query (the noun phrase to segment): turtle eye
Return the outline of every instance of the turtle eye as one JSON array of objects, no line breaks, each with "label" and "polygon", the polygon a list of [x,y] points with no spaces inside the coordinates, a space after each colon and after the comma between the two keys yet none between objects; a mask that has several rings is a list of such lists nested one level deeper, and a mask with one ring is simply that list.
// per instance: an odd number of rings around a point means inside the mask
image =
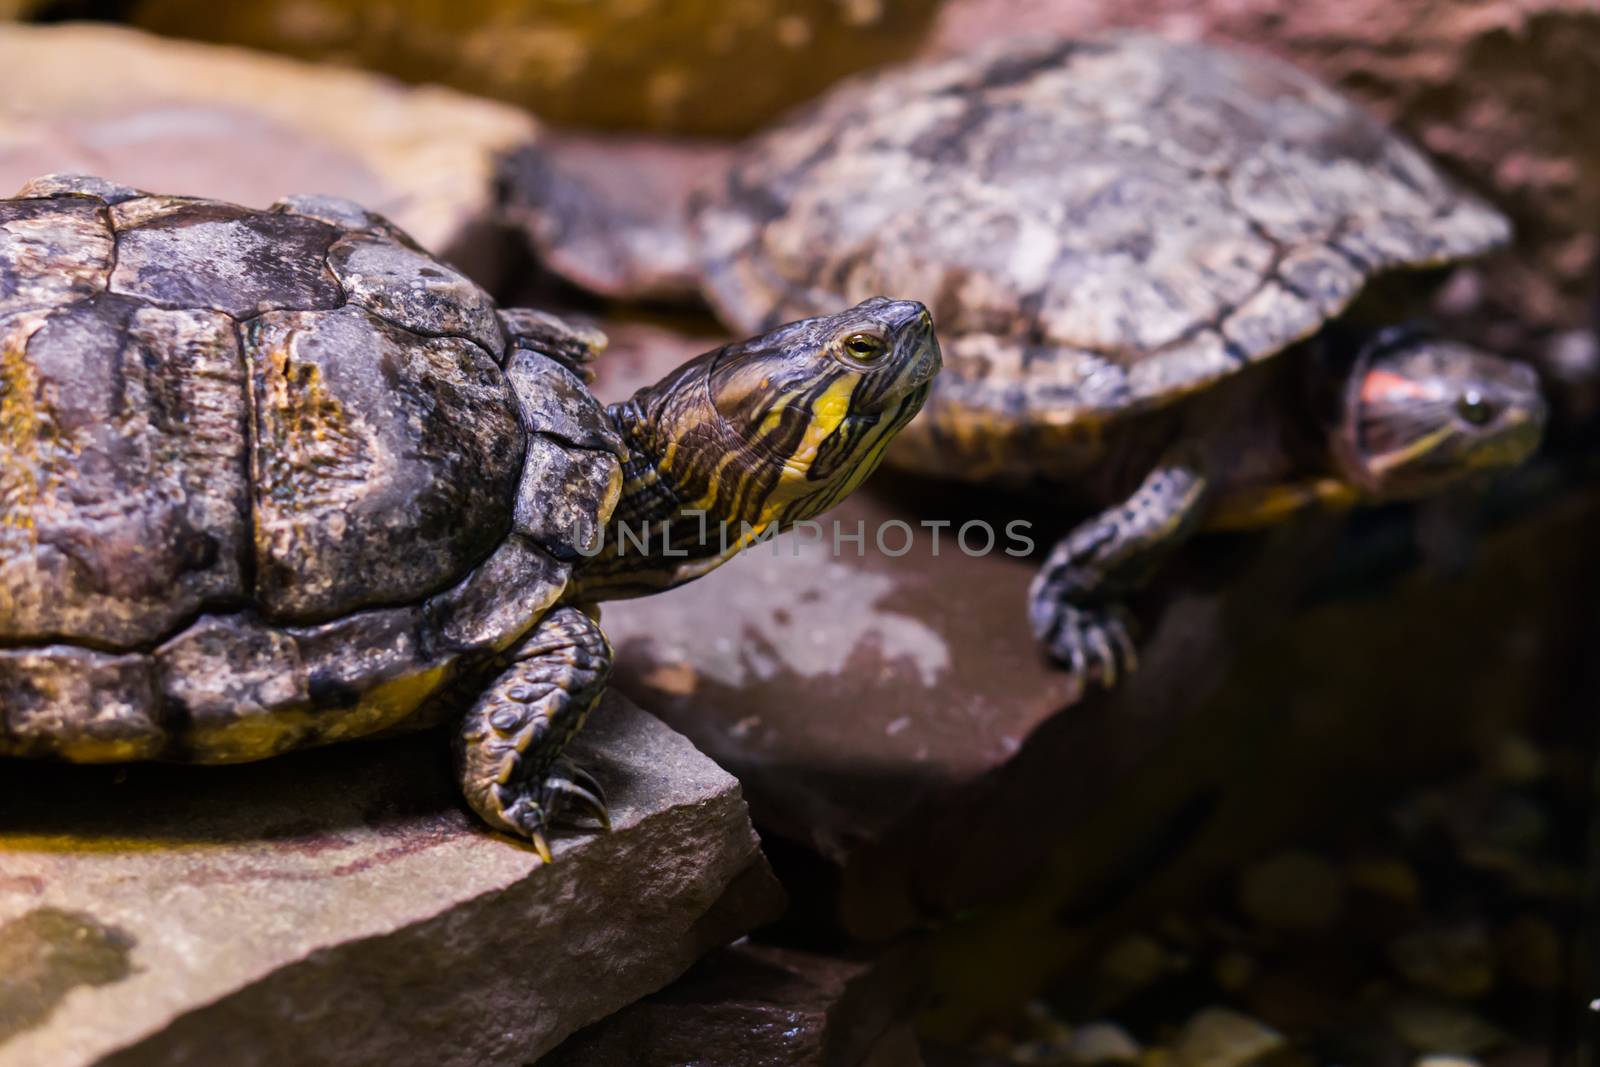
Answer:
[{"label": "turtle eye", "polygon": [[843,347],[852,358],[863,361],[872,361],[882,356],[887,350],[887,344],[882,337],[869,333],[855,333],[845,339]]},{"label": "turtle eye", "polygon": [[1458,414],[1467,422],[1475,426],[1483,426],[1491,420],[1494,414],[1493,406],[1476,390],[1468,390],[1460,396],[1456,405]]}]

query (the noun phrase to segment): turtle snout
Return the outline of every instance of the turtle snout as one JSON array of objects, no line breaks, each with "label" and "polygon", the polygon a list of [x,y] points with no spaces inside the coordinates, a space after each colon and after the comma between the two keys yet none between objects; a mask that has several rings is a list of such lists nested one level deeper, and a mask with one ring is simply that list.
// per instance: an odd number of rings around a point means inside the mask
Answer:
[{"label": "turtle snout", "polygon": [[[899,328],[901,336],[901,349],[906,355],[901,378],[907,388],[921,387],[931,381],[942,368],[942,357],[931,315],[922,304],[910,301],[899,301],[895,305],[907,307],[908,313]],[[915,315],[909,313],[909,309],[915,309]]]},{"label": "turtle snout", "polygon": [[924,314],[927,325],[924,337],[919,343],[917,353],[909,377],[917,386],[930,383],[942,368],[942,356],[937,337],[932,327],[931,318]]}]

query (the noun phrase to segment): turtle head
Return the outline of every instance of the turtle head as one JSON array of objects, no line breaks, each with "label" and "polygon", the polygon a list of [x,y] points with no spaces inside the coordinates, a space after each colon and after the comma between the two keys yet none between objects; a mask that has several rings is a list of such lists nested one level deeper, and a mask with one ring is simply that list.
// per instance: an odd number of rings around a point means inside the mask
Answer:
[{"label": "turtle head", "polygon": [[798,321],[716,353],[706,366],[707,397],[724,432],[727,450],[711,457],[740,480],[761,487],[761,513],[727,514],[728,519],[788,523],[816,516],[856,488],[877,465],[892,437],[919,411],[942,361],[928,312],[921,303],[876,298],[837,314]]},{"label": "turtle head", "polygon": [[1532,368],[1471,347],[1405,329],[1380,331],[1361,349],[1344,390],[1336,452],[1345,474],[1359,489],[1381,498],[1420,498],[1472,473],[1516,466],[1526,460],[1539,446],[1546,418],[1546,405]]},{"label": "turtle head", "polygon": [[[609,411],[627,447],[622,494],[602,552],[581,568],[582,597],[594,599],[636,595],[676,585],[710,571],[745,545],[828,510],[861,484],[876,467],[892,439],[919,411],[942,361],[928,310],[917,302],[874,298],[845,311],[782,325],[763,335],[704,354]],[[649,531],[644,552],[625,553],[623,532]]]}]

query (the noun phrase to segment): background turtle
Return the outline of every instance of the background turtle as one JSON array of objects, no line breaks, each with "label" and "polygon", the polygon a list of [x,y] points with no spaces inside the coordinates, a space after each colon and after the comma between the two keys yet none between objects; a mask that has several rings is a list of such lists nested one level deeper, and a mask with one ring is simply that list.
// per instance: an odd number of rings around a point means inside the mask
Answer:
[{"label": "background turtle", "polygon": [[[855,487],[923,401],[940,358],[922,305],[878,299],[701,356],[625,403],[602,409],[578,375],[600,339],[533,311],[502,311],[467,278],[431,258],[386,221],[344,201],[292,197],[263,212],[207,200],[149,195],[93,178],[44,177],[0,208],[0,755],[103,761],[162,759],[218,763],[249,760],[459,714],[458,759],[466,798],[493,827],[528,836],[548,858],[541,830],[563,796],[605,821],[599,786],[560,753],[603,692],[611,649],[586,604],[670,587],[712,569],[751,536],[819,513]],[[631,540],[610,536],[612,516],[630,524]]]},{"label": "background turtle", "polygon": [[[1280,62],[1130,33],[1089,40],[1028,39],[849,82],[707,171],[682,218],[668,217],[670,167],[652,168],[648,200],[582,177],[582,156],[525,155],[513,176],[531,236],[556,270],[619,295],[675,294],[692,278],[727,324],[747,330],[881,290],[908,294],[932,308],[948,364],[925,411],[892,448],[889,462],[917,472],[984,482],[1045,482],[1072,514],[1092,513],[1055,547],[1031,591],[1032,626],[1054,659],[1109,682],[1135,658],[1116,597],[1164,551],[1205,522],[1234,526],[1274,521],[1302,503],[1422,495],[1469,471],[1521,462],[1538,444],[1544,409],[1531,370],[1416,331],[1387,331],[1446,266],[1504,243],[1509,225],[1494,209],[1450,185],[1417,151],[1317,82]],[[1307,358],[1267,361],[1290,349]]]}]

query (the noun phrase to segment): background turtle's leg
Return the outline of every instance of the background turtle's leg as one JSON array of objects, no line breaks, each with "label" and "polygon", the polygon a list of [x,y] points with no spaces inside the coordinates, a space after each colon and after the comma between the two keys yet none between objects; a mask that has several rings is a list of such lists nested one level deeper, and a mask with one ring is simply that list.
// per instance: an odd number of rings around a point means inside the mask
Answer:
[{"label": "background turtle's leg", "polygon": [[1057,543],[1030,587],[1030,619],[1035,635],[1051,657],[1087,682],[1093,673],[1107,686],[1114,685],[1119,673],[1133,669],[1137,658],[1124,609],[1115,598],[1141,583],[1166,551],[1181,542],[1194,526],[1208,485],[1198,463],[1184,451],[1169,452],[1128,499],[1080,524]]},{"label": "background turtle's leg", "polygon": [[575,607],[560,607],[549,613],[511,654],[512,662],[489,686],[465,717],[457,737],[458,765],[465,796],[478,813],[493,827],[531,839],[544,857],[549,855],[542,833],[559,803],[571,802],[609,826],[603,795],[594,779],[560,755],[605,690],[612,664],[612,650],[597,623]]}]

